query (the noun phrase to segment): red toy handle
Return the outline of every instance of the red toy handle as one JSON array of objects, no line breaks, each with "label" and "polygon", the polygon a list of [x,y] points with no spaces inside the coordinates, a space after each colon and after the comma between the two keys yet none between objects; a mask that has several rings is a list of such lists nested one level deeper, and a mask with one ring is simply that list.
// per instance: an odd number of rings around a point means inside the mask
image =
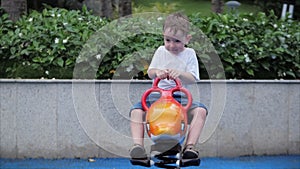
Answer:
[{"label": "red toy handle", "polygon": [[156,78],[153,83],[153,87],[145,91],[142,97],[141,104],[142,102],[142,106],[145,111],[148,111],[149,108],[146,103],[147,97],[153,92],[158,92],[161,94],[161,98],[163,96],[169,96],[173,97],[173,93],[178,91],[182,92],[186,95],[188,100],[187,105],[183,106],[183,108],[186,112],[189,109],[192,103],[192,96],[190,92],[186,89],[182,87],[181,80],[180,82],[179,78],[175,79],[174,80],[176,84],[177,85],[173,88],[169,90],[165,90],[158,87],[158,83],[159,83],[161,79],[157,78]]}]

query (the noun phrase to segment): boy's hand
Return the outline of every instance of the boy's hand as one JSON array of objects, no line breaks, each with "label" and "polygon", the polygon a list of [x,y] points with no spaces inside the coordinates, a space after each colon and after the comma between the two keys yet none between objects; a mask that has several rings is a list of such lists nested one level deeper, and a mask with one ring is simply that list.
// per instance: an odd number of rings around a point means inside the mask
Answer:
[{"label": "boy's hand", "polygon": [[156,77],[160,79],[164,79],[168,77],[169,73],[170,72],[166,69],[167,70],[157,70],[156,73]]},{"label": "boy's hand", "polygon": [[181,71],[180,71],[173,69],[169,69],[168,72],[169,78],[173,80],[174,80],[178,78],[179,78],[180,74],[181,76]]}]

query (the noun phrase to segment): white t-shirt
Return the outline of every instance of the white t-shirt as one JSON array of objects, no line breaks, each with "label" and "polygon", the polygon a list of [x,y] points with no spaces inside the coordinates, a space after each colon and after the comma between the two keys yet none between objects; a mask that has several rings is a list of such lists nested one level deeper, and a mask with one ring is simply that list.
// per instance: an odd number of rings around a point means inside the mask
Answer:
[{"label": "white t-shirt", "polygon": [[[185,48],[182,52],[177,55],[175,55],[169,52],[164,46],[160,46],[156,51],[153,57],[150,65],[148,69],[150,69],[149,70],[153,68],[165,70],[163,69],[175,69],[181,71],[189,72],[193,75],[196,80],[200,80],[199,75],[199,70],[198,61],[194,49],[190,48]],[[170,89],[176,86],[175,82],[172,80],[162,79],[157,86],[163,89]],[[187,86],[183,84],[185,88]]]}]

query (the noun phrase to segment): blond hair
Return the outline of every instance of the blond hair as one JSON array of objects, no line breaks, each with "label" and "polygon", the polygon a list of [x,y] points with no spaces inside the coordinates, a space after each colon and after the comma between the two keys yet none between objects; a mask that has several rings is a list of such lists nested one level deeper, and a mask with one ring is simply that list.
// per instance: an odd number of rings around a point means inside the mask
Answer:
[{"label": "blond hair", "polygon": [[189,33],[190,27],[190,23],[188,17],[180,12],[176,12],[176,13],[171,14],[166,17],[163,27],[163,30],[165,33],[166,29],[170,29],[175,34],[179,31],[180,31],[185,35],[187,35]]}]

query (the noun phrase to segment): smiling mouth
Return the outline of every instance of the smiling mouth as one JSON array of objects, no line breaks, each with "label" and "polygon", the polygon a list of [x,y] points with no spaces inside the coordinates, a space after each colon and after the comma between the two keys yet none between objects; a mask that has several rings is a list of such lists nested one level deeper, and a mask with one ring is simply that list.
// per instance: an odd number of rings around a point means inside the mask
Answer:
[{"label": "smiling mouth", "polygon": [[178,50],[170,50],[171,53],[178,53]]},{"label": "smiling mouth", "polygon": [[175,52],[179,50],[176,49],[169,49],[170,52]]}]

